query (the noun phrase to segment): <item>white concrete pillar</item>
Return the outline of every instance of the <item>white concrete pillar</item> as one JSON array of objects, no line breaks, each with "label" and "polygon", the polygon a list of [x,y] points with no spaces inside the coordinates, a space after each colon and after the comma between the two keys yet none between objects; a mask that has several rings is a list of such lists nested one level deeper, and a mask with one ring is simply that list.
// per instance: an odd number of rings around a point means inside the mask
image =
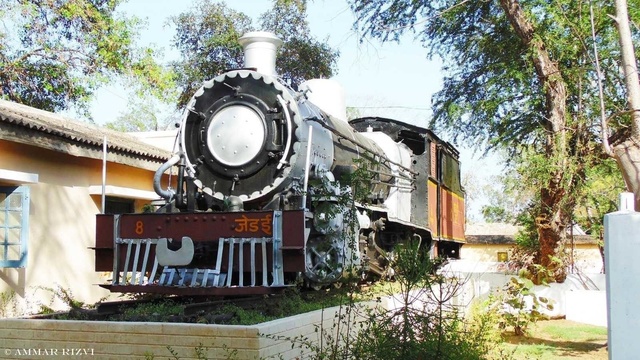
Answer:
[{"label": "white concrete pillar", "polygon": [[640,213],[634,211],[634,198],[632,193],[623,193],[620,197],[620,211],[607,214],[604,218],[605,258],[607,301],[608,333],[608,347],[609,359],[619,360],[632,359],[638,359],[640,351]]}]

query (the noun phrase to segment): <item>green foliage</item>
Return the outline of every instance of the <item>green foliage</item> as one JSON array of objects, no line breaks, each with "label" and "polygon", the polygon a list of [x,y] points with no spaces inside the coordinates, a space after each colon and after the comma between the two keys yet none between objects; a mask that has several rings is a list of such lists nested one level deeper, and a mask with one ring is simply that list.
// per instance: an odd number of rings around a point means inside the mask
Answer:
[{"label": "green foliage", "polygon": [[5,318],[15,314],[16,312],[16,295],[15,291],[11,290],[0,293],[0,318]]},{"label": "green foliage", "polygon": [[[88,307],[84,302],[75,299],[72,294],[71,290],[66,289],[57,284],[55,288],[43,287],[38,288],[47,291],[51,293],[51,303],[57,299],[61,301],[71,309],[82,309]],[[46,307],[42,307],[46,311]]]},{"label": "green foliage", "polygon": [[353,159],[353,171],[343,175],[341,182],[350,188],[351,196],[350,202],[354,201],[360,204],[371,204],[375,181],[380,177],[376,175],[376,171],[380,171],[381,167],[380,162],[364,157]]},{"label": "green foliage", "polygon": [[582,191],[575,215],[576,222],[588,233],[597,238],[602,238],[604,215],[617,210],[618,195],[622,192],[626,191],[624,182],[615,162],[612,158],[607,160],[588,170],[586,174],[585,186]]},{"label": "green foliage", "polygon": [[106,0],[38,1],[20,1],[0,0],[0,18],[4,25],[0,31],[0,97],[13,101],[49,111],[65,110],[73,106],[86,113],[87,104],[96,89],[116,76],[153,82],[158,76],[159,67],[154,60],[154,52],[150,49],[139,49],[134,42],[140,26],[139,19],[126,17],[116,11],[121,1]]},{"label": "green foliage", "polygon": [[266,316],[263,312],[257,311],[253,311],[240,307],[233,305],[227,305],[220,310],[224,313],[230,313],[234,315],[230,323],[236,325],[242,325],[257,324],[276,319],[278,317]]},{"label": "green foliage", "polygon": [[548,299],[536,295],[533,291],[534,284],[530,279],[512,277],[493,300],[495,306],[499,307],[498,311],[502,317],[498,324],[500,329],[507,330],[512,329],[515,335],[520,336],[526,335],[528,327],[543,317],[540,310],[544,309],[553,310],[553,306]]},{"label": "green foliage", "polygon": [[145,213],[151,213],[155,212],[155,208],[151,203],[147,203],[142,206],[142,212]]},{"label": "green foliage", "polygon": [[527,210],[527,208],[535,198],[536,188],[528,185],[528,182],[524,181],[517,167],[509,166],[505,166],[503,174],[499,175],[495,175],[488,179],[487,183],[479,190],[490,203],[484,206],[481,211],[485,221],[490,222],[516,223],[519,219],[520,215]]},{"label": "green foliage", "polygon": [[53,313],[57,312],[50,307],[46,305],[42,304],[41,304],[37,312],[39,313],[37,314],[42,314],[46,315],[51,314],[55,314]]},{"label": "green foliage", "polygon": [[181,90],[178,101],[178,107],[184,106],[204,81],[212,78],[227,69],[242,67],[243,59],[243,52],[238,40],[244,33],[253,30],[249,17],[228,7],[225,3],[216,3],[209,0],[205,0],[197,3],[191,11],[179,14],[170,18],[170,22],[176,26],[176,34],[173,40],[175,46],[180,52],[182,59],[171,64],[177,76],[177,83]]},{"label": "green foliage", "polygon": [[496,324],[492,317],[483,312],[479,315],[471,318],[465,318],[452,303],[453,298],[458,294],[463,283],[459,280],[445,276],[437,270],[443,261],[432,261],[417,250],[417,244],[410,244],[399,250],[394,267],[398,271],[399,293],[392,292],[388,295],[396,299],[397,305],[387,310],[379,306],[372,308],[357,304],[354,297],[348,297],[347,301],[337,314],[332,326],[328,328],[321,326],[316,329],[320,336],[320,343],[315,343],[304,337],[287,338],[274,337],[291,341],[293,348],[300,348],[302,357],[312,359],[371,359],[376,358],[391,359],[489,359],[499,355],[498,337],[494,330]]},{"label": "green foliage", "polygon": [[[168,106],[164,105],[152,97],[140,98],[135,96],[130,98],[127,106],[127,110],[119,114],[115,120],[104,125],[108,128],[119,131],[128,132],[153,131],[164,130],[179,117],[173,105]],[[168,113],[168,116],[162,116]]]},{"label": "green foliage", "polygon": [[359,108],[355,107],[348,106],[346,109],[347,120],[352,120],[358,118],[362,116],[361,112]]},{"label": "green foliage", "polygon": [[540,244],[539,239],[533,218],[527,212],[523,212],[518,218],[521,225],[523,225],[523,229],[518,232],[515,237],[516,246],[511,251],[509,263],[509,267],[513,269],[517,269],[520,277],[530,280],[537,285],[555,282],[561,282],[560,280],[564,275],[564,270],[567,263],[567,255],[561,247],[555,255],[550,257],[547,266],[540,265],[541,261]]},{"label": "green foliage", "polygon": [[292,289],[286,292],[284,296],[277,298],[277,301],[267,301],[268,306],[250,306],[242,307],[235,305],[227,305],[214,313],[224,314],[234,314],[229,323],[237,325],[252,325],[285,317],[313,311],[344,304],[347,297],[351,297],[360,301],[371,298],[373,292],[360,293],[357,289],[354,288],[353,283],[348,283],[345,287],[338,289],[332,289],[320,290],[316,293],[307,294],[303,294],[297,289]]},{"label": "green foliage", "polygon": [[[207,352],[209,348],[204,346],[201,342],[193,350],[193,358],[200,360],[208,360]],[[224,343],[222,347],[225,354],[225,360],[234,360],[238,359],[238,349],[231,349]],[[172,359],[176,360],[180,360],[179,354],[172,346],[168,345],[166,347],[170,354]],[[144,355],[146,360],[151,360],[155,359],[155,354],[146,351]]]},{"label": "green foliage", "polygon": [[515,242],[518,247],[528,252],[534,253],[539,251],[540,245],[533,215],[534,213],[533,209],[530,207],[521,212],[517,218],[517,223],[522,226],[522,229],[515,234]]},{"label": "green foliage", "polygon": [[174,360],[179,360],[178,352],[169,345],[166,345],[167,349],[170,353],[172,356]]},{"label": "green foliage", "polygon": [[[627,104],[620,69],[618,36],[609,14],[613,13],[613,3],[593,3],[596,40],[591,37],[590,6],[569,0],[520,2],[477,1],[463,2],[455,1],[351,0],[352,8],[358,16],[357,27],[365,34],[384,41],[397,40],[406,32],[415,32],[429,52],[429,56],[443,58],[444,88],[434,95],[432,127],[448,132],[455,141],[466,141],[479,148],[499,148],[508,152],[523,186],[539,192],[533,207],[535,223],[540,231],[542,250],[545,254],[536,259],[547,265],[549,256],[565,236],[574,218],[573,213],[590,179],[585,175],[602,163],[599,120],[600,107],[592,49],[595,41],[598,48],[604,75],[604,98],[607,115],[617,117],[610,140],[623,139],[629,128],[629,117],[620,115]],[[500,206],[492,204],[484,210],[487,216],[502,218],[505,213]],[[630,11],[631,22],[640,21],[640,11]],[[632,0],[629,9],[638,9],[640,1]],[[522,11],[521,17],[514,16],[515,10]]]},{"label": "green foliage", "polygon": [[306,17],[307,6],[305,0],[274,0],[272,9],[261,15],[260,26],[262,30],[273,32],[285,42],[279,51],[276,63],[277,72],[284,81],[295,89],[306,79],[321,78],[328,78],[336,73],[336,64],[339,52],[331,48],[326,41],[320,41],[311,36],[310,29]]},{"label": "green foliage", "polygon": [[122,320],[127,321],[152,321],[165,322],[170,321],[171,318],[182,314],[183,310],[182,306],[168,299],[163,300],[163,301],[144,303],[139,304],[133,307],[127,307],[123,313]]},{"label": "green foliage", "polygon": [[[182,59],[171,64],[177,75],[177,83],[181,90],[178,102],[178,107],[184,106],[204,80],[210,79],[228,69],[239,68],[243,66],[243,52],[238,40],[244,33],[256,29],[249,17],[228,7],[224,2],[214,2],[210,0],[203,0],[195,5],[193,10],[172,17],[171,21],[176,27],[175,45],[182,55]],[[330,48],[327,43],[316,40],[311,36],[306,17],[306,6],[304,1],[294,1],[274,0],[272,9],[261,16],[261,29],[274,32],[286,42],[279,50],[276,65],[279,75],[295,89],[303,79],[329,77],[334,75],[338,52]]]},{"label": "green foliage", "polygon": [[481,212],[483,217],[486,222],[491,223],[509,222],[512,221],[512,215],[508,213],[504,207],[497,205],[486,205],[482,207]]}]

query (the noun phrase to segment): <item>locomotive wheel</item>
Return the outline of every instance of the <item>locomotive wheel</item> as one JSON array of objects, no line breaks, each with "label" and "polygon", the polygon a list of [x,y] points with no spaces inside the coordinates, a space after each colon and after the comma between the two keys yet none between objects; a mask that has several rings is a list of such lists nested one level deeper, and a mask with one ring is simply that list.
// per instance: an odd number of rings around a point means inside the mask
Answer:
[{"label": "locomotive wheel", "polygon": [[318,237],[307,242],[306,260],[306,275],[311,281],[319,284],[333,282],[341,277],[344,265],[344,257],[342,248],[337,246],[337,242],[332,240],[331,237]]}]

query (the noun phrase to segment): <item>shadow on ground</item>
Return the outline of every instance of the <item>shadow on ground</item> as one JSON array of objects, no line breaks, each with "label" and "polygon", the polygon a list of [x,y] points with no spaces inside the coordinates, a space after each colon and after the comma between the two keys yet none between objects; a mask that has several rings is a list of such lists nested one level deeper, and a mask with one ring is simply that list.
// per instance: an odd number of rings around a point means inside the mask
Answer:
[{"label": "shadow on ground", "polygon": [[504,341],[514,345],[539,345],[555,349],[558,355],[567,356],[573,356],[587,353],[599,350],[606,347],[606,341],[597,338],[587,339],[583,341],[559,341],[533,337],[515,336],[505,336]]}]

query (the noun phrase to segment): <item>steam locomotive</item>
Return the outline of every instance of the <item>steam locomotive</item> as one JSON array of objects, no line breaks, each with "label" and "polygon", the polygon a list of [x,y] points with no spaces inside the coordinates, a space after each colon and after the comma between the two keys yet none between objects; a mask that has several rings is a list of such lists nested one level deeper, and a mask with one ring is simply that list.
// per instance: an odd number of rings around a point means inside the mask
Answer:
[{"label": "steam locomotive", "polygon": [[[112,271],[111,283],[102,285],[114,292],[158,293],[192,295],[237,295],[267,293],[303,282],[313,287],[337,283],[346,275],[384,277],[393,275],[392,264],[395,246],[406,241],[419,242],[422,250],[433,256],[457,257],[464,239],[464,192],[460,183],[459,154],[455,148],[426,129],[387,118],[368,117],[347,121],[342,89],[332,80],[318,79],[305,82],[295,91],[279,80],[275,72],[276,50],[283,42],[269,32],[251,32],[238,39],[245,50],[245,68],[228,71],[205,83],[191,99],[181,120],[175,153],[154,175],[154,190],[164,200],[157,212],[119,215],[98,215],[96,237],[96,271]],[[167,170],[174,174],[166,187]]]}]

